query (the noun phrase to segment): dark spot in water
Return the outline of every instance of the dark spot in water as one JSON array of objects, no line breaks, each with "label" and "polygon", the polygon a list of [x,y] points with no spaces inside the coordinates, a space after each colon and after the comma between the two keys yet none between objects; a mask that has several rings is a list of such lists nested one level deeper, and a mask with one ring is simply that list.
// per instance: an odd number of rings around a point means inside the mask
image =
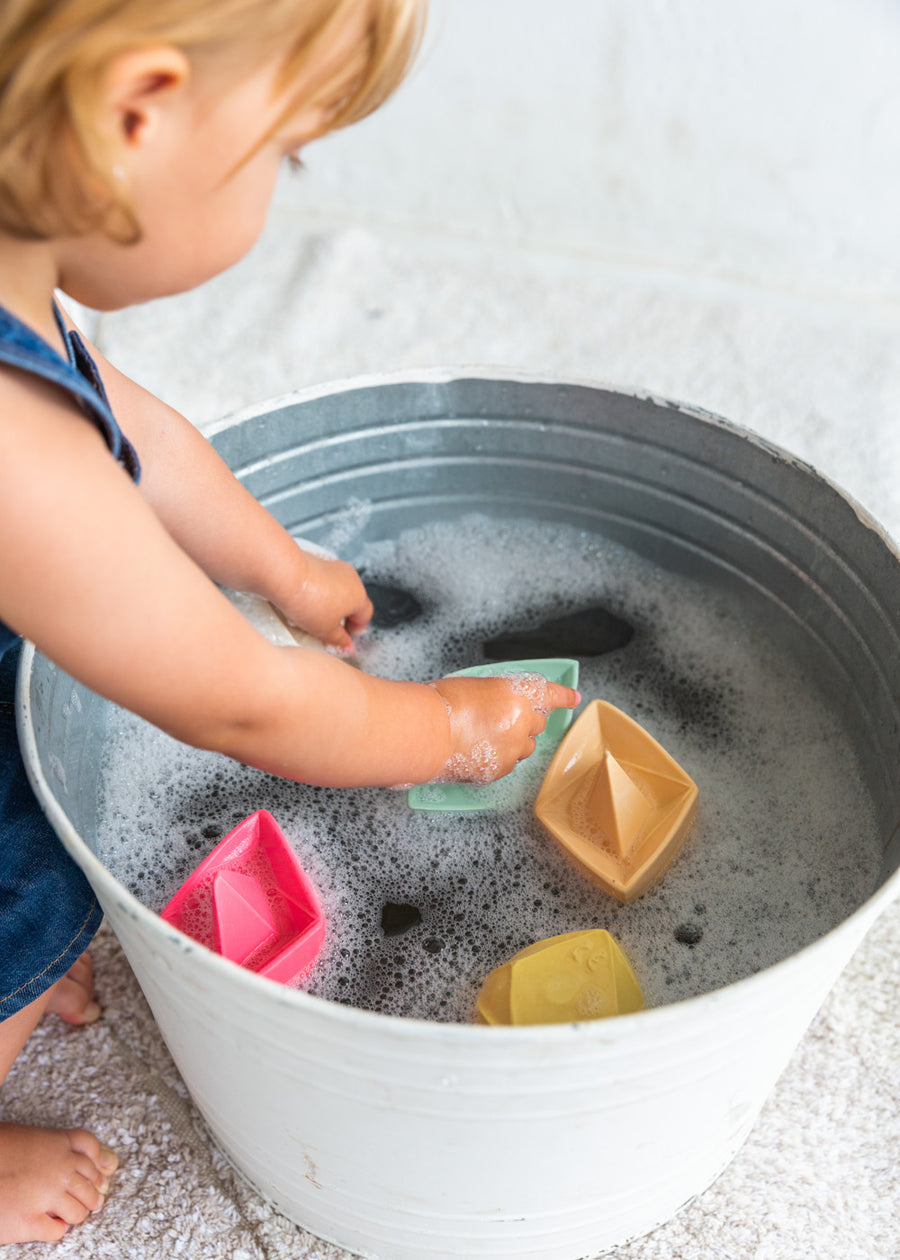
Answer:
[{"label": "dark spot in water", "polygon": [[381,926],[384,934],[389,937],[399,935],[422,922],[422,915],[418,908],[410,904],[386,902],[382,908],[381,917]]},{"label": "dark spot in water", "polygon": [[533,628],[505,632],[486,642],[483,648],[486,659],[500,661],[544,656],[595,657],[618,649],[627,645],[634,635],[634,626],[599,605],[546,621]]},{"label": "dark spot in water", "polygon": [[703,938],[703,928],[696,924],[691,922],[687,922],[678,926],[674,932],[675,939],[679,942],[692,947],[698,943]]},{"label": "dark spot in water", "polygon": [[727,680],[719,678],[712,672],[702,677],[695,676],[694,666],[681,665],[663,658],[658,647],[642,638],[642,649],[632,657],[630,653],[623,659],[623,677],[626,668],[631,667],[630,681],[635,688],[634,708],[660,708],[678,721],[682,733],[721,744],[731,741],[734,737],[735,695]]},{"label": "dark spot in water", "polygon": [[374,610],[371,624],[373,628],[388,629],[411,623],[423,614],[423,608],[420,602],[410,593],[400,588],[364,578],[367,593],[372,601]]},{"label": "dark spot in water", "polygon": [[444,949],[444,942],[438,938],[429,938],[424,943],[424,947],[427,952],[431,954],[438,954]]},{"label": "dark spot in water", "polygon": [[218,827],[212,825],[204,827],[201,834],[205,838],[211,840],[215,840],[219,838],[220,833]]}]

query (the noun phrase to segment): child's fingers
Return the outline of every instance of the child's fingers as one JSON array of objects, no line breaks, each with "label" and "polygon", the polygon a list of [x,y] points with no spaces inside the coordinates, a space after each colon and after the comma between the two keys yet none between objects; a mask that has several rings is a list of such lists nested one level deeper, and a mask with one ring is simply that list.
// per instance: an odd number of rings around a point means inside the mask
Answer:
[{"label": "child's fingers", "polygon": [[535,712],[547,714],[560,707],[574,708],[581,700],[581,694],[572,688],[551,682],[539,673],[521,672],[497,675],[506,681],[515,695],[521,697]]},{"label": "child's fingers", "polygon": [[343,625],[338,625],[327,638],[322,641],[327,645],[343,653],[348,653],[354,651],[354,644],[352,638]]},{"label": "child's fingers", "polygon": [[527,745],[522,750],[516,760],[517,765],[526,760],[533,754],[536,748],[536,734],[529,737]]},{"label": "child's fingers", "polygon": [[482,678],[450,676],[433,683],[448,707],[452,751],[441,776],[442,781],[490,782],[505,775],[534,752],[537,737],[546,727],[548,714],[560,707],[575,707],[581,700],[580,692],[553,682],[535,673],[511,672]]},{"label": "child's fingers", "polygon": [[306,582],[293,598],[278,606],[287,620],[330,646],[348,651],[351,636],[359,633],[367,627],[373,615],[373,605],[357,572],[351,565],[342,560],[321,558],[308,555],[309,569]]},{"label": "child's fingers", "polygon": [[346,652],[354,651],[353,636],[359,634],[368,626],[374,611],[371,600],[366,597],[363,603],[356,609],[347,614],[335,629],[329,643],[340,650]]},{"label": "child's fingers", "polygon": [[532,705],[538,713],[549,713],[559,708],[574,708],[581,703],[582,697],[579,691],[563,685],[546,681],[544,695]]},{"label": "child's fingers", "polygon": [[352,635],[362,632],[369,624],[374,612],[372,601],[367,596],[365,602],[356,610],[347,615],[344,620],[345,629]]}]

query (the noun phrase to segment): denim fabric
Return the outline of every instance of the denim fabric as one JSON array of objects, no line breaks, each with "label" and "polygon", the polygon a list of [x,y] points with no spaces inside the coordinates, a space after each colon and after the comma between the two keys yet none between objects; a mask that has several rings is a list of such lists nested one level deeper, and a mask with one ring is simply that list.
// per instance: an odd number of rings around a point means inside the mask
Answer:
[{"label": "denim fabric", "polygon": [[[14,707],[15,672],[21,646],[17,633],[0,621],[0,1021],[31,1002],[63,975],[88,945],[103,916],[86,878],[68,855],[43,814],[29,784],[17,741]],[[58,308],[53,310],[67,349],[67,359],[0,305],[0,361],[65,388],[103,435],[112,455],[137,482],[141,473],[138,458],[113,416],[95,364],[79,335],[66,329]]]},{"label": "denim fabric", "polygon": [[74,396],[84,412],[101,431],[113,455],[137,482],[140,475],[140,466],[136,452],[122,432],[111,411],[105,391],[95,364],[78,333],[67,330],[58,308],[54,305],[54,314],[67,349],[68,359],[64,358],[41,337],[9,311],[0,306],[0,361],[41,377],[61,386]]},{"label": "denim fabric", "polygon": [[0,622],[0,657],[19,640],[19,636],[2,622]]},{"label": "denim fabric", "polygon": [[[33,374],[61,386],[72,395],[86,415],[100,430],[113,456],[137,482],[140,477],[140,465],[136,452],[121,430],[112,413],[97,367],[78,333],[67,330],[58,307],[54,306],[54,315],[66,347],[68,358],[64,358],[35,332],[0,305],[0,362]],[[17,634],[0,621],[0,655],[17,640]]]},{"label": "denim fabric", "polygon": [[100,923],[103,913],[84,875],[67,854],[31,791],[17,741],[14,704],[15,675],[21,644],[7,650],[0,662],[0,1020],[5,1019],[37,998],[69,969],[88,945]]}]

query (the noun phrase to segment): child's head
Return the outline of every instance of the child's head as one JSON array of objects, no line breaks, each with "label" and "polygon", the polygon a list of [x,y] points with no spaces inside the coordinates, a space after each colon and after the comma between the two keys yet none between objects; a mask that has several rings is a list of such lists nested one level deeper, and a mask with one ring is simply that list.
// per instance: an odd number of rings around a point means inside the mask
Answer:
[{"label": "child's head", "polygon": [[[184,80],[209,85],[220,95],[266,65],[274,69],[266,89],[272,105],[245,157],[294,117],[308,120],[298,137],[303,141],[358,120],[377,108],[401,81],[418,46],[427,0],[4,0],[0,7],[0,229],[36,241],[99,231],[120,242],[139,240],[142,227],[128,178],[128,149],[136,146],[143,115],[137,106],[129,111],[126,82],[134,100],[160,98]],[[143,97],[136,95],[143,74]]]}]

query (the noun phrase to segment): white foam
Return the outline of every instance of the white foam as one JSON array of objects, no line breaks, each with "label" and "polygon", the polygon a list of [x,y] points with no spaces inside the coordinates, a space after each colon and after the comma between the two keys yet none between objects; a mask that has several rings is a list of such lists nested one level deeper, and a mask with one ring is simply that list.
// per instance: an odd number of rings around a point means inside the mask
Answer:
[{"label": "white foam", "polygon": [[[660,884],[629,906],[621,906],[585,879],[534,819],[530,807],[457,815],[409,810],[404,796],[389,790],[331,790],[292,784],[179,744],[129,715],[116,711],[105,759],[98,857],[147,904],[158,911],[217,840],[253,810],[268,807],[279,821],[321,896],[328,924],[327,947],[304,987],[328,998],[397,1014],[444,1020],[472,1019],[475,993],[485,974],[528,943],[568,930],[607,927],[624,946],[651,1006],[715,988],[783,958],[829,929],[859,905],[875,886],[880,853],[873,812],[846,734],[802,661],[787,654],[766,631],[773,614],[755,595],[713,590],[674,576],[595,536],[563,526],[472,517],[452,526],[436,524],[366,548],[351,558],[373,576],[411,589],[427,610],[416,624],[366,635],[359,650],[363,668],[386,677],[429,679],[483,661],[480,644],[495,634],[598,602],[635,624],[639,632],[627,647],[583,665],[579,686],[586,702],[602,696],[638,719],[701,786],[698,822],[680,858]],[[383,937],[380,910],[387,901],[414,903],[423,922],[399,937]]]}]

